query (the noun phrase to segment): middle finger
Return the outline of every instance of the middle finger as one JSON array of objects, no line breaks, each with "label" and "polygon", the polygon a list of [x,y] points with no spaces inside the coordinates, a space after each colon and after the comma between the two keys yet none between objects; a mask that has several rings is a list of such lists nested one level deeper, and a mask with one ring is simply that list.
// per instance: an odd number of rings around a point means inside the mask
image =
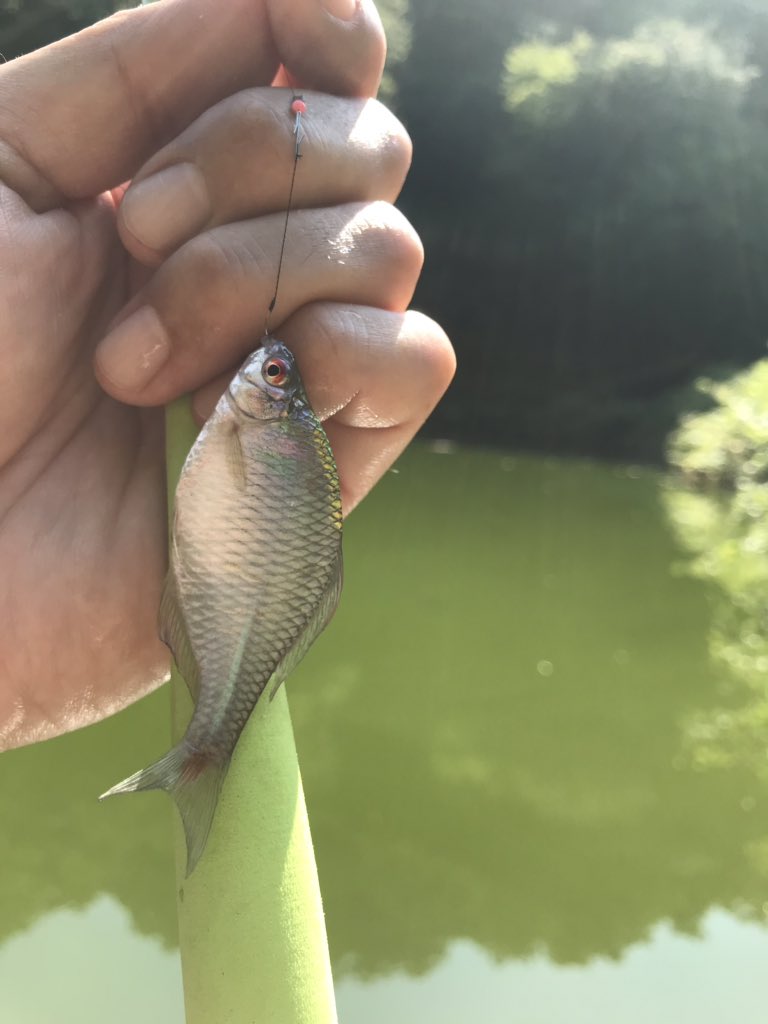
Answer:
[{"label": "middle finger", "polygon": [[[95,369],[102,386],[117,399],[140,405],[158,405],[196,388],[241,360],[254,346],[264,326],[265,315],[276,286],[276,272],[284,221],[282,214],[272,214],[257,219],[216,228],[195,237],[161,265],[147,286],[134,298],[95,352]],[[273,323],[275,327],[307,303],[322,300],[403,312],[409,304],[423,260],[422,245],[410,224],[392,205],[382,202],[297,211],[292,217],[285,250],[279,293]]]},{"label": "middle finger", "polygon": [[[152,266],[200,230],[281,210],[285,205],[293,168],[295,150],[294,117],[290,110],[292,91],[274,88],[254,88],[239,92],[212,107],[142,167],[122,200],[118,221],[122,241],[135,258]],[[330,206],[338,203],[382,199],[393,202],[400,190],[411,159],[411,143],[401,123],[376,100],[350,99],[310,92],[302,93],[308,109],[301,119],[305,136],[291,205],[297,208]]]}]

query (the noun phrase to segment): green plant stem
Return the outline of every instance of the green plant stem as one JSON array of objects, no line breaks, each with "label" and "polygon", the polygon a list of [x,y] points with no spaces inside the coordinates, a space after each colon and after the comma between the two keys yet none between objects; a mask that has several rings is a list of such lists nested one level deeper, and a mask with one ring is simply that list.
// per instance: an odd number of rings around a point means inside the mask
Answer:
[{"label": "green plant stem", "polygon": [[[193,874],[184,880],[186,853],[181,821],[175,814],[178,914],[187,1024],[336,1024],[336,1014],[322,906],[285,687],[272,702],[260,702],[242,735],[234,755],[205,852]],[[169,495],[173,495],[181,468],[196,432],[186,398],[167,408],[166,439]],[[174,670],[172,681],[174,739],[178,739],[186,726],[192,706],[184,681]]]}]

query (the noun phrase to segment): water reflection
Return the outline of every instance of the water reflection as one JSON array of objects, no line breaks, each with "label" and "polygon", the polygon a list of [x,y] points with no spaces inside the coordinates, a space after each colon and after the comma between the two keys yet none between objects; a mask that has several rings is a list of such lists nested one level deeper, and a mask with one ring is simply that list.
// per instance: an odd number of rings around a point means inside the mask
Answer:
[{"label": "water reflection", "polygon": [[699,941],[678,935],[665,924],[655,927],[648,943],[631,949],[620,963],[600,959],[583,968],[555,966],[540,954],[522,962],[500,963],[466,939],[451,944],[443,960],[426,977],[414,979],[403,973],[366,983],[346,978],[336,987],[341,1024],[387,1024],[394,1020],[435,1020],[438,1007],[440,1024],[463,1024],[475,1020],[487,1024],[507,1024],[511,1021],[523,1021],[527,1024],[593,1024],[597,1021],[619,1021],[624,1024],[678,1024],[695,1019],[698,1024],[719,1024],[730,1019],[743,1024],[763,1024],[765,933],[755,925],[741,922],[721,912],[708,913]]},{"label": "water reflection", "polygon": [[[745,920],[762,921],[768,870],[768,836],[763,819],[766,781],[742,765],[703,773],[685,753],[685,723],[722,706],[723,669],[708,654],[711,613],[708,586],[677,571],[681,555],[659,501],[659,481],[653,473],[590,464],[420,448],[410,452],[349,524],[347,590],[337,619],[291,684],[291,698],[321,876],[335,972],[342,987],[392,974],[419,976],[453,961],[455,950],[470,942],[484,962],[521,961],[517,968],[532,979],[543,963],[583,966],[598,957],[619,958],[637,944],[657,940],[659,923],[708,942],[707,913],[725,907]],[[1,943],[58,907],[89,907],[100,892],[110,893],[131,912],[135,929],[171,948],[175,941],[167,804],[161,795],[100,806],[94,799],[106,780],[164,747],[167,729],[166,695],[162,694],[95,728],[0,758]]]},{"label": "water reflection", "polygon": [[681,725],[690,715],[719,705],[721,677],[706,648],[710,614],[705,587],[671,571],[680,557],[659,506],[657,477],[587,464],[520,459],[511,468],[495,455],[414,453],[350,527],[349,585],[340,619],[291,690],[337,974],[371,976],[398,969],[425,972],[456,938],[470,937],[498,958],[526,956],[543,949],[556,962],[581,963],[596,955],[617,956],[664,918],[691,933],[710,906],[737,906],[760,918],[766,874],[748,850],[765,835],[759,813],[765,790],[746,770],[700,775],[681,758]]},{"label": "water reflection", "polygon": [[712,396],[716,406],[708,412],[688,419],[672,441],[671,458],[679,471],[663,494],[668,515],[689,557],[681,569],[711,587],[712,615],[708,639],[712,660],[722,668],[725,679],[719,707],[710,713],[697,713],[688,723],[689,747],[698,765],[725,768],[738,764],[751,770],[763,782],[768,781],[768,541],[768,369],[768,360],[762,360],[746,371],[723,383],[703,382],[700,386]]},{"label": "water reflection", "polygon": [[[0,1008],[3,1020],[11,1024],[87,1024],[108,1021],[112,1024],[134,1024],[141,1023],[184,1024],[181,971],[179,957],[159,942],[137,934],[125,908],[112,897],[102,896],[80,910],[62,908],[44,914],[27,929],[0,947]],[[40,984],[42,971],[46,983]]]},{"label": "water reflection", "polygon": [[168,695],[161,691],[125,712],[96,726],[38,745],[4,753],[0,759],[0,864],[0,940],[23,930],[48,911],[61,906],[83,908],[101,893],[110,892],[132,915],[134,926],[140,933],[158,937],[168,949],[176,945],[174,877],[168,808],[160,793],[145,800],[114,802],[114,809],[98,803],[99,787],[112,771],[153,756],[168,743]]}]

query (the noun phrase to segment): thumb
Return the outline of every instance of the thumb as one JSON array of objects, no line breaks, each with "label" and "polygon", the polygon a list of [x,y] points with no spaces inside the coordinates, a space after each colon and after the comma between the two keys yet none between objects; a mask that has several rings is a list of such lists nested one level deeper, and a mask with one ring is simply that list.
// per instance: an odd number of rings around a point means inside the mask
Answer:
[{"label": "thumb", "polygon": [[287,75],[277,84],[294,84],[299,87],[350,97],[367,97],[376,95],[382,75],[386,53],[386,44],[383,28],[373,0],[284,0],[267,0],[268,14],[275,46]]},{"label": "thumb", "polygon": [[[266,15],[265,0],[166,0],[124,11],[64,40],[0,66],[0,180],[21,194],[29,205],[39,211],[58,205],[62,200],[85,198],[114,187],[129,179],[148,157],[216,102],[248,86],[269,84],[278,65]],[[283,0],[289,7],[295,0]]]},{"label": "thumb", "polygon": [[41,212],[67,199],[84,198],[115,187],[130,178],[148,157],[219,100],[249,86],[270,84],[280,60],[300,86],[343,95],[368,96],[377,90],[385,52],[383,30],[371,0],[203,0],[166,0],[121,13],[78,34],[0,67],[0,180],[21,194],[29,205]]}]

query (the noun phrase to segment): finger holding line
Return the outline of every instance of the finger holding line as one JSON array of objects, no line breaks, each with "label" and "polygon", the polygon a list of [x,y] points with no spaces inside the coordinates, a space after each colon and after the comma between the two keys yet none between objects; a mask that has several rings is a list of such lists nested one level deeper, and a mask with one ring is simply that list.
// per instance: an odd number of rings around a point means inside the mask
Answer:
[{"label": "finger holding line", "polygon": [[[282,325],[276,335],[295,353],[310,402],[322,421],[332,446],[340,476],[344,514],[348,514],[364,497],[407,446],[448,387],[455,371],[455,356],[449,340],[438,324],[416,311],[394,312],[383,309],[319,301],[300,308]],[[193,398],[193,412],[200,425],[207,419],[237,369],[236,365],[197,391]]]},{"label": "finger holding line", "polygon": [[[120,401],[142,406],[159,405],[197,388],[243,358],[258,339],[275,286],[277,262],[285,220],[283,214],[272,215],[220,227],[194,237],[167,259],[133,300],[95,351],[94,368],[103,389]],[[410,302],[423,261],[422,245],[407,220],[391,204],[376,202],[294,211],[285,251],[279,296],[272,322],[276,327],[300,307],[310,302],[325,300],[404,311]]]},{"label": "finger holding line", "polygon": [[[123,243],[136,259],[153,266],[199,231],[284,209],[295,158],[294,118],[290,111],[291,91],[272,88],[256,88],[240,92],[214,106],[147,162],[134,178],[119,207],[118,225]],[[411,142],[401,123],[376,100],[349,99],[317,93],[303,93],[309,112],[301,124],[305,137],[302,149],[312,157],[299,164],[292,199],[293,209],[330,206],[345,202],[380,199],[395,201],[410,164]]]}]

